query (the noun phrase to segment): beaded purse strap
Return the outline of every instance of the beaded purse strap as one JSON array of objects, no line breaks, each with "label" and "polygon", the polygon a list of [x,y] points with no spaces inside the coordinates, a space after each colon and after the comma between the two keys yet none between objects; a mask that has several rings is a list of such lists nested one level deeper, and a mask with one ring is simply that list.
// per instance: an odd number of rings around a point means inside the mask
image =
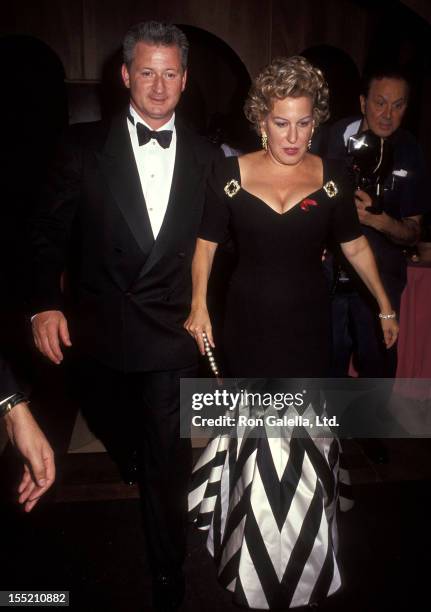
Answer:
[{"label": "beaded purse strap", "polygon": [[211,348],[209,341],[205,332],[202,332],[202,334],[204,345],[205,352],[207,356],[211,369],[215,377],[219,378],[220,376],[220,372]]}]

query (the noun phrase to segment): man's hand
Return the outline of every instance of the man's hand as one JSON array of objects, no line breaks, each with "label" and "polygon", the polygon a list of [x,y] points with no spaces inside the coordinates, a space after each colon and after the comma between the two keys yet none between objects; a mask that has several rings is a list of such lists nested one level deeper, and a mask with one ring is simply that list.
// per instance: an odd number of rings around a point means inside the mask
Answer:
[{"label": "man's hand", "polygon": [[71,343],[69,335],[67,320],[61,311],[52,310],[42,312],[35,315],[32,320],[33,337],[38,350],[56,364],[60,364],[63,359],[63,354],[60,345],[60,341],[65,347],[70,347]]},{"label": "man's hand", "polygon": [[399,220],[392,217],[385,212],[378,214],[373,214],[365,209],[373,204],[371,197],[365,192],[358,189],[355,193],[355,202],[360,223],[373,228],[382,233],[394,243],[403,246],[414,246],[418,242],[420,238],[421,216],[418,215],[409,217],[405,217]]},{"label": "man's hand", "polygon": [[46,438],[34,419],[26,403],[22,402],[13,407],[11,411],[4,417],[9,437],[12,443],[21,454],[25,462],[23,476],[18,488],[19,502],[23,504],[26,512],[30,512],[44,493],[48,490],[55,480],[55,468],[53,451]]},{"label": "man's hand", "polygon": [[372,199],[366,192],[358,189],[355,193],[355,202],[358,214],[358,217],[361,224],[376,228],[375,223],[376,217],[379,216],[365,210],[373,204]]}]

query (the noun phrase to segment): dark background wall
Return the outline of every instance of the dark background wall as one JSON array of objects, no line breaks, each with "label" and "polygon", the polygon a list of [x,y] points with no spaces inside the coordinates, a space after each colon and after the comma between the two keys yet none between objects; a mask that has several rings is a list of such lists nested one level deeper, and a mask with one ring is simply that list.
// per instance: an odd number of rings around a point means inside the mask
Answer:
[{"label": "dark background wall", "polygon": [[[383,52],[395,55],[404,63],[413,66],[418,83],[418,94],[410,120],[410,126],[419,136],[426,148],[431,126],[426,104],[430,90],[431,3],[426,0],[391,1],[349,0],[219,0],[159,0],[155,2],[128,0],[16,0],[2,7],[1,34],[25,34],[33,36],[44,42],[56,53],[63,64],[67,81],[73,85],[99,83],[108,59],[114,55],[128,26],[137,21],[151,18],[165,20],[202,29],[220,39],[235,53],[252,77],[273,56],[300,53],[310,47],[329,45],[348,54],[361,71],[370,54]],[[210,95],[204,86],[204,94],[214,107],[223,106],[226,99],[216,93],[222,87],[233,88],[232,75],[225,68],[225,82],[220,82],[220,71],[211,60],[201,73],[213,90]],[[201,47],[196,54],[202,64],[206,59]]]},{"label": "dark background wall", "polygon": [[[337,46],[349,53],[361,68],[380,22],[385,30],[390,30],[398,15],[402,15],[402,28],[408,29],[409,15],[428,24],[431,17],[431,4],[426,0],[410,0],[406,2],[353,0],[225,0],[159,0],[153,3],[139,0],[15,0],[2,8],[1,32],[30,34],[40,38],[55,50],[64,64],[67,78],[73,80],[96,80],[100,78],[104,61],[117,47],[127,27],[133,22],[149,18],[169,20],[202,28],[223,39],[241,58],[252,75],[272,56],[281,53],[293,54],[311,45],[326,43]],[[400,32],[392,32],[396,38]]]}]

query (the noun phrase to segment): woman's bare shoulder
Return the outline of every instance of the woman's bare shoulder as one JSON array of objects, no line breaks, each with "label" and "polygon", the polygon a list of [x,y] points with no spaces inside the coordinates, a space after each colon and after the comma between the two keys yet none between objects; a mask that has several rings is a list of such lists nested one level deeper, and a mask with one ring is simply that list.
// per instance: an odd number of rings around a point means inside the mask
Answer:
[{"label": "woman's bare shoulder", "polygon": [[323,180],[324,172],[325,174],[324,167],[324,163],[323,159],[319,156],[311,153],[307,153],[305,158],[306,162],[304,165],[304,171],[311,177],[316,177],[316,180]]},{"label": "woman's bare shoulder", "polygon": [[254,152],[242,155],[238,158],[239,164],[241,169],[246,170],[258,164],[262,161],[263,155],[264,152],[259,150]]},{"label": "woman's bare shoulder", "polygon": [[319,156],[308,152],[306,155],[306,158],[311,167],[319,168],[322,167],[323,161],[322,157]]},{"label": "woman's bare shoulder", "polygon": [[244,154],[238,157],[241,161],[252,162],[261,158],[262,158],[264,152],[263,150],[260,150]]}]

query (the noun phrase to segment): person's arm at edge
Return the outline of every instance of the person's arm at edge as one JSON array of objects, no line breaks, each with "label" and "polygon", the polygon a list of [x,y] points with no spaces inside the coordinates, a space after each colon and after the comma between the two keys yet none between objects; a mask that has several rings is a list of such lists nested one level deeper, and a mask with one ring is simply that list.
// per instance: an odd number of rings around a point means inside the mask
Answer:
[{"label": "person's arm at edge", "polygon": [[[9,439],[21,454],[24,460],[24,472],[20,483],[18,487],[19,503],[23,505],[26,512],[30,512],[44,493],[50,488],[55,479],[55,472],[54,453],[45,436],[32,415],[26,401],[21,401],[5,414],[3,419]],[[7,398],[4,403],[12,398]]]}]

